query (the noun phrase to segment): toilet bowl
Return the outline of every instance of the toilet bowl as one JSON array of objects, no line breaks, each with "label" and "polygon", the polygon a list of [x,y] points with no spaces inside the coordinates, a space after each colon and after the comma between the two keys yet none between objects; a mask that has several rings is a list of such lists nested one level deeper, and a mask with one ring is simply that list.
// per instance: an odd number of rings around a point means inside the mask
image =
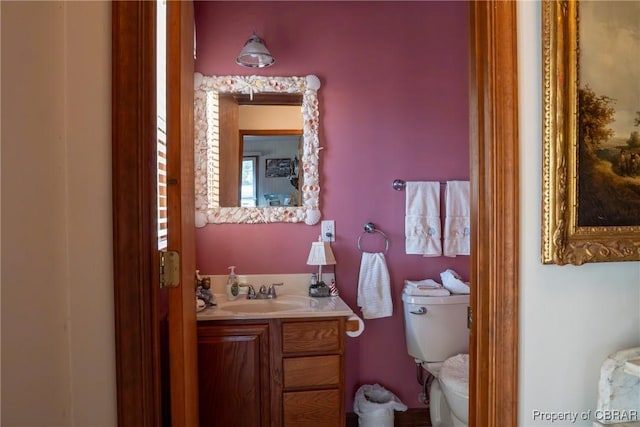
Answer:
[{"label": "toilet bowl", "polygon": [[444,363],[439,374],[438,381],[451,412],[452,424],[455,427],[466,427],[468,423],[469,385],[469,359],[468,354],[460,354],[447,359]]},{"label": "toilet bowl", "polygon": [[468,357],[469,333],[467,326],[467,309],[469,302],[469,295],[456,295],[433,297],[411,295],[405,287],[402,298],[404,308],[405,334],[408,353],[426,370],[434,376],[429,392],[429,402],[432,427],[466,427],[468,422],[468,384],[469,372]]},{"label": "toilet bowl", "polygon": [[431,425],[435,427],[449,427],[453,426],[452,413],[441,388],[439,380],[434,379],[431,385],[429,393],[429,410]]}]

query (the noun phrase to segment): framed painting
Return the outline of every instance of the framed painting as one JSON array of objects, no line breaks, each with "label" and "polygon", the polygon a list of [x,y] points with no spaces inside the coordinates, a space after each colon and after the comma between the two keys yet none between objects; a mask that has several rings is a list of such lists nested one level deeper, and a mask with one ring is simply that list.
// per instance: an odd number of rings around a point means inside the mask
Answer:
[{"label": "framed painting", "polygon": [[546,263],[581,265],[588,262],[623,261],[640,260],[640,62],[637,54],[640,49],[640,2],[616,1],[546,1],[542,1],[543,98],[542,261]]},{"label": "framed painting", "polygon": [[278,158],[276,159],[266,159],[265,176],[269,178],[287,177],[291,175],[292,171],[292,160],[288,158]]}]

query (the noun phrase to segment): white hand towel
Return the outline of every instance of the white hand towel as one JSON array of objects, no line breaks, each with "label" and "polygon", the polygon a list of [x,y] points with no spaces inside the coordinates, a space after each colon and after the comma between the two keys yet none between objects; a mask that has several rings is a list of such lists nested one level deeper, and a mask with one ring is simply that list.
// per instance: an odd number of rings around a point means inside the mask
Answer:
[{"label": "white hand towel", "polygon": [[463,281],[459,274],[453,270],[448,269],[440,273],[442,282],[444,287],[452,293],[457,294],[470,294],[470,288],[469,283]]},{"label": "white hand towel", "polygon": [[384,253],[373,253],[363,252],[362,256],[358,283],[357,304],[361,309],[364,319],[372,319],[392,316],[393,310],[390,289],[390,278],[386,264]]},{"label": "white hand towel", "polygon": [[451,257],[458,255],[470,255],[470,192],[469,181],[448,181],[445,192],[446,212],[444,232],[444,255]]},{"label": "white hand towel", "polygon": [[407,182],[405,190],[406,191],[405,242],[405,249],[407,254],[419,254],[425,256],[442,256],[440,213],[440,182]]}]

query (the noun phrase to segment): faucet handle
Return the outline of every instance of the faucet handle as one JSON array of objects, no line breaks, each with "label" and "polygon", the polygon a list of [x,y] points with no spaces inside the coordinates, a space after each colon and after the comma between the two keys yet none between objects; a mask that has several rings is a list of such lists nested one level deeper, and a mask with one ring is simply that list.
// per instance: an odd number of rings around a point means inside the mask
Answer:
[{"label": "faucet handle", "polygon": [[271,284],[268,290],[268,296],[271,298],[275,298],[277,297],[275,289],[275,286],[283,286],[283,283],[274,283],[272,284]]}]

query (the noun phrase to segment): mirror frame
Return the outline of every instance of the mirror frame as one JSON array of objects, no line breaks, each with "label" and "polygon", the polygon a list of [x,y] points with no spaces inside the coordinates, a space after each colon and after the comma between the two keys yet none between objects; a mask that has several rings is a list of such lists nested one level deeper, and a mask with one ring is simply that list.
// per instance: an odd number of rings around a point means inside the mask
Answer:
[{"label": "mirror frame", "polygon": [[[319,113],[317,92],[321,84],[319,78],[313,74],[303,77],[231,76],[208,76],[195,72],[194,77],[194,138],[195,162],[194,166],[196,227],[200,228],[208,224],[240,223],[304,222],[309,225],[314,225],[320,220],[319,197],[320,190],[319,179]],[[303,141],[303,150],[301,158],[302,177],[301,194],[301,206],[237,207],[219,207],[214,196],[214,189],[216,184],[214,164],[215,148],[218,143],[218,133],[213,131],[217,126],[218,118],[217,114],[206,114],[211,108],[211,95],[215,96],[221,93],[239,93],[252,95],[256,93],[302,93]]]}]

